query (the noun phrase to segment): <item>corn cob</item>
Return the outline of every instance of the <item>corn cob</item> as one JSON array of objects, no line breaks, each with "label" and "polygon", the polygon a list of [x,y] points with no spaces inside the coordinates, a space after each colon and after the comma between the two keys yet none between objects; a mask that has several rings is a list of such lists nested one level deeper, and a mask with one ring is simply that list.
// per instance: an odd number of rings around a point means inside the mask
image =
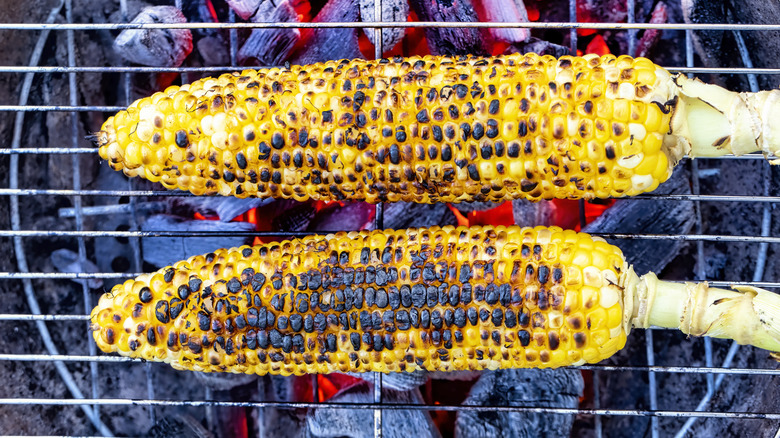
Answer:
[{"label": "corn cob", "polygon": [[693,156],[713,156],[761,150],[768,154],[780,150],[780,129],[769,124],[780,117],[780,91],[740,94],[670,73],[646,59],[623,56],[554,57],[516,54],[489,58],[418,57],[376,61],[348,60],[230,74],[173,87],[139,100],[106,121],[95,137],[101,157],[114,169],[197,194],[207,194],[329,200],[448,202],[483,200],[619,197],[651,191],[670,176],[674,165],[686,153]]},{"label": "corn cob", "polygon": [[517,367],[556,367],[598,362],[621,350],[632,327],[656,326],[678,328],[688,334],[731,338],[773,351],[780,351],[779,297],[771,292],[749,288],[737,291],[709,288],[704,284],[677,284],[660,281],[651,273],[639,278],[625,261],[620,250],[597,237],[558,228],[480,227],[439,228],[340,233],[251,247],[246,246],[195,257],[119,285],[102,297],[91,315],[94,338],[101,350],[142,359],[168,362],[177,369],[282,375],[355,371],[472,370]]}]

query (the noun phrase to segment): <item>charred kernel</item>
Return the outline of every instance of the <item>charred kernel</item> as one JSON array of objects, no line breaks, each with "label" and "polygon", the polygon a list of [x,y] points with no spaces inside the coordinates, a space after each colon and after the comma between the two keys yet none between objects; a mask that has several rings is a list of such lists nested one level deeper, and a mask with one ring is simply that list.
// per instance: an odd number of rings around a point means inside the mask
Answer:
[{"label": "charred kernel", "polygon": [[557,333],[553,331],[552,331],[548,333],[548,337],[549,345],[551,350],[557,350],[559,346],[560,342],[559,341],[559,337]]},{"label": "charred kernel", "polygon": [[467,168],[468,170],[469,177],[474,181],[479,181],[480,177],[479,173],[475,164],[469,164]]},{"label": "charred kernel", "polygon": [[562,282],[563,274],[563,272],[561,268],[556,267],[555,269],[554,267],[552,274],[554,283],[557,284]]},{"label": "charred kernel", "polygon": [[306,333],[312,333],[314,329],[314,320],[311,314],[307,314],[303,319],[303,327]]},{"label": "charred kernel", "polygon": [[197,318],[200,330],[203,331],[208,331],[210,327],[211,322],[209,317],[205,312],[201,311],[200,310],[197,314]]},{"label": "charred kernel", "polygon": [[491,285],[490,284],[486,293],[485,300],[488,304],[493,305],[495,305],[499,300],[499,292],[494,288],[496,287],[489,287],[494,285]]},{"label": "charred kernel", "polygon": [[431,315],[429,311],[430,310],[424,309],[420,312],[420,323],[421,327],[426,328],[426,329],[430,327],[431,319]]},{"label": "charred kernel", "polygon": [[280,132],[276,132],[272,135],[271,144],[275,149],[279,150],[283,148],[285,143],[282,135]]},{"label": "charred kernel", "polygon": [[441,329],[443,326],[443,319],[440,310],[436,309],[431,312],[431,323],[433,327],[437,329]]},{"label": "charred kernel", "polygon": [[179,315],[183,309],[184,303],[180,300],[176,298],[172,298],[170,302],[169,309],[169,314],[171,319],[176,319]]},{"label": "charred kernel", "polygon": [[257,332],[257,336],[256,337],[258,346],[262,349],[268,349],[270,345],[270,339],[268,333],[264,330],[262,330]]},{"label": "charred kernel", "polygon": [[491,333],[491,337],[495,345],[500,345],[501,343],[501,333],[498,331],[494,331]]},{"label": "charred kernel", "polygon": [[361,342],[360,335],[356,332],[352,332],[350,335],[350,341],[355,351],[360,351],[361,347]]},{"label": "charred kernel", "polygon": [[405,130],[404,132],[403,127],[399,127],[396,131],[395,135],[396,141],[401,142],[405,142],[407,138],[406,135]]},{"label": "charred kernel", "polygon": [[549,279],[550,269],[545,265],[540,265],[537,272],[538,272],[538,280],[540,284],[545,284],[547,283]]},{"label": "charred kernel", "polygon": [[153,296],[151,291],[149,287],[144,287],[138,292],[139,300],[143,303],[148,303],[152,300]]},{"label": "charred kernel", "polygon": [[479,311],[479,316],[480,320],[484,322],[488,320],[490,316],[490,312],[486,309],[485,308],[481,308]]},{"label": "charred kernel", "polygon": [[[186,300],[190,293],[190,288],[186,285],[180,285],[177,289],[177,294],[181,300]],[[189,282],[192,283],[192,280]]]}]

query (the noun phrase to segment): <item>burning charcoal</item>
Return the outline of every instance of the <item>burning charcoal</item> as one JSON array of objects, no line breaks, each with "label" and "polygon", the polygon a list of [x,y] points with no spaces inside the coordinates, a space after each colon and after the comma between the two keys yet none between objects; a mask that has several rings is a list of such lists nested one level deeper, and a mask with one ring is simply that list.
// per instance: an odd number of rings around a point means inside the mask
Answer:
[{"label": "burning charcoal", "polygon": [[[134,63],[151,66],[164,67],[179,67],[192,50],[192,35],[189,29],[126,29],[121,32],[114,42],[114,50],[127,60]],[[180,10],[171,6],[157,6],[145,8],[131,23],[185,23],[186,19]]]},{"label": "burning charcoal", "polygon": [[193,372],[195,379],[204,385],[214,390],[221,391],[227,391],[239,386],[247,385],[258,379],[258,376],[254,374],[217,373]]},{"label": "burning charcoal", "polygon": [[606,22],[615,23],[625,21],[627,16],[627,8],[625,0],[582,0],[577,2],[577,17],[579,21],[594,22]]},{"label": "burning charcoal", "polygon": [[[254,208],[265,206],[276,200],[269,198],[245,198],[223,197],[185,197],[183,198],[172,198],[172,210],[180,215],[190,216],[197,212],[205,216],[216,214],[221,221],[228,222]],[[185,210],[181,212],[181,208],[186,206]]]},{"label": "burning charcoal", "polygon": [[[382,8],[381,21],[386,22],[406,22],[409,12],[409,6],[407,0],[382,0],[381,3]],[[384,28],[382,31],[382,47],[384,51],[389,51],[402,39],[405,33],[405,28]],[[374,16],[375,4],[375,0],[359,0],[361,20],[365,22],[373,22],[377,21]],[[364,32],[373,45],[375,43],[375,35],[374,28],[365,28]]]},{"label": "burning charcoal", "polygon": [[343,206],[337,205],[332,205],[318,212],[311,224],[308,230],[315,231],[326,231],[355,230],[364,229],[373,216],[375,207],[370,204],[359,202],[353,202]]},{"label": "burning charcoal", "polygon": [[[82,265],[79,261],[79,257],[77,253],[68,249],[62,248],[52,252],[51,257],[52,263],[57,270],[61,272],[76,273],[93,273],[100,272],[99,268],[89,260],[85,260]],[[102,287],[103,283],[102,279],[96,278],[91,279],[72,280],[83,285],[85,282],[90,289],[97,289]]]},{"label": "burning charcoal", "polygon": [[314,206],[310,203],[298,203],[284,210],[272,220],[272,229],[278,231],[303,231],[307,229],[314,218],[317,212]]},{"label": "burning charcoal", "polygon": [[[191,238],[179,237],[148,237],[142,238],[142,244],[144,261],[157,266],[166,266],[194,255],[204,254],[219,248],[228,247],[237,247],[247,243],[250,238],[243,236],[200,236]],[[155,215],[148,218],[142,226],[142,231],[170,231],[184,233],[207,231],[223,232],[250,231],[254,230],[254,224],[243,222],[227,222],[208,220],[190,220],[175,216],[167,215]]]},{"label": "burning charcoal", "polygon": [[[529,18],[523,0],[484,0],[475,5],[483,21],[494,22],[528,22]],[[518,43],[527,41],[531,37],[530,29],[526,28],[490,28],[489,31],[491,35],[495,40],[509,43]]]},{"label": "burning charcoal", "polygon": [[469,202],[463,202],[452,205],[462,213],[466,214],[475,211],[483,211],[492,209],[497,207],[501,205],[501,203],[496,203],[488,201],[473,201]]},{"label": "burning charcoal", "polygon": [[[370,410],[330,409],[312,409],[307,416],[308,431],[312,436],[330,437],[335,436],[355,438],[368,438],[374,436],[374,413]],[[428,412],[423,410],[407,410],[394,409],[382,411],[382,426],[383,436],[390,437],[439,437],[440,435]],[[364,381],[357,383],[338,392],[329,402],[340,403],[355,403],[364,404],[373,402],[373,384]],[[419,389],[409,391],[399,391],[383,387],[382,394],[382,402],[389,404],[425,404]]]},{"label": "burning charcoal", "polygon": [[[433,27],[425,29],[425,34],[431,54],[438,55],[464,55],[468,54],[483,55],[487,53],[480,30],[476,28],[453,28]],[[479,21],[470,0],[410,0],[410,4],[421,21],[431,21],[442,22],[446,21],[475,22]]]},{"label": "burning charcoal", "polygon": [[[303,47],[295,56],[292,62],[296,64],[307,64],[336,59],[364,58],[359,49],[357,29],[351,28],[339,28],[337,29],[306,29],[302,32],[301,39],[304,43]],[[312,22],[356,22],[359,17],[359,11],[356,3],[352,0],[330,0],[323,8]]]},{"label": "burning charcoal", "polygon": [[[286,28],[271,28],[267,29],[254,29],[249,37],[241,47],[237,54],[238,60],[241,64],[257,63],[259,65],[278,65],[284,62],[301,37],[301,30]],[[256,23],[271,22],[299,22],[299,14],[295,7],[296,0],[276,2],[269,0],[260,3],[256,11],[251,17],[251,21]]]},{"label": "burning charcoal", "polygon": [[[562,369],[509,369],[485,372],[472,388],[463,405],[480,406],[522,406],[568,408],[577,408],[584,386],[580,372],[576,370]],[[510,437],[569,436],[574,419],[573,415],[548,414],[525,412],[462,411],[457,414],[455,426],[455,437],[489,437],[493,436]]]},{"label": "burning charcoal", "polygon": [[[414,389],[424,384],[428,381],[428,373],[421,370],[417,370],[413,372],[394,372],[382,374],[382,383],[383,387],[399,391],[406,391]],[[372,387],[377,373],[345,373],[351,376],[362,379],[370,383]]]},{"label": "burning charcoal", "polygon": [[398,229],[437,225],[456,225],[457,221],[454,215],[445,204],[441,203],[433,204],[419,204],[404,202],[389,203],[385,205],[384,214],[384,228]]},{"label": "burning charcoal", "polygon": [[174,414],[162,416],[160,420],[150,429],[146,435],[151,438],[212,438],[213,436],[210,432],[203,427],[199,421],[188,415]]},{"label": "burning charcoal", "polygon": [[[587,225],[582,231],[587,232],[612,233],[671,234],[685,234],[691,230],[695,221],[694,204],[689,201],[647,200],[617,200],[614,205],[607,210],[593,222]],[[610,240],[614,244],[619,244],[627,260],[631,261],[638,272],[654,271],[659,272],[677,255],[686,242],[672,239],[657,240],[635,239]],[[691,194],[688,175],[684,168],[679,167],[670,179],[653,193],[657,195],[672,194]]]},{"label": "burning charcoal", "polygon": [[[639,57],[647,57],[651,49],[654,47],[661,37],[662,30],[658,29],[646,29],[636,46],[635,52],[632,56]],[[655,7],[651,15],[649,22],[651,24],[663,24],[667,22],[668,18],[667,8],[664,2],[659,2]]]},{"label": "burning charcoal", "polygon": [[516,225],[527,226],[548,225],[552,224],[555,213],[555,206],[552,202],[543,200],[538,202],[532,202],[520,199],[512,201],[513,213]]}]

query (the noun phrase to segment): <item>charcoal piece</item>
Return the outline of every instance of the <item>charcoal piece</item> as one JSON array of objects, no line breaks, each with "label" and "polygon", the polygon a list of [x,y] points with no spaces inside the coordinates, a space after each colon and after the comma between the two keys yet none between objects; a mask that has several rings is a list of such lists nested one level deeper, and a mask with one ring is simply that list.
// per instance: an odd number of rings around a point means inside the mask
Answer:
[{"label": "charcoal piece", "polygon": [[532,202],[524,199],[512,200],[513,213],[515,224],[522,226],[552,225],[555,215],[555,207],[553,203],[544,200],[536,202]]},{"label": "charcoal piece", "polygon": [[319,211],[312,220],[308,231],[329,231],[352,230],[363,229],[371,220],[374,214],[374,206],[363,202],[354,202],[341,205],[334,203]]},{"label": "charcoal piece", "polygon": [[272,220],[272,229],[280,231],[301,231],[306,230],[317,213],[315,208],[311,203],[305,202],[300,202],[284,210]]},{"label": "charcoal piece", "polygon": [[396,202],[385,204],[383,227],[397,229],[417,227],[427,227],[437,225],[443,226],[458,224],[455,216],[444,203],[428,204],[419,204],[404,202]]},{"label": "charcoal piece", "polygon": [[518,53],[523,54],[531,52],[543,55],[550,55],[555,57],[559,57],[570,54],[570,47],[552,43],[548,41],[533,37],[531,37],[526,41],[509,45],[505,51],[504,54]]},{"label": "charcoal piece", "polygon": [[[250,238],[245,236],[200,236],[196,237],[145,237],[141,239],[144,261],[159,267],[171,265],[177,261],[184,260],[191,256],[205,254],[219,248],[228,247],[238,247],[248,243]],[[235,232],[244,232],[254,230],[254,224],[243,222],[227,222],[208,220],[189,220],[169,215],[152,215],[141,227],[142,231],[150,232],[155,231],[171,231],[186,234],[202,231]]]},{"label": "charcoal piece", "polygon": [[[114,50],[124,58],[132,63],[160,67],[178,67],[191,52],[193,46],[191,33],[189,29],[125,29],[117,37],[114,42]],[[180,10],[172,6],[156,6],[144,8],[131,22],[136,24],[163,23],[185,23],[186,19]]]},{"label": "charcoal piece", "polygon": [[[522,406],[568,408],[577,408],[584,386],[580,371],[565,369],[509,369],[484,372],[472,388],[463,405],[480,406]],[[547,414],[530,412],[460,411],[457,415],[455,425],[455,437],[486,437],[497,436],[515,438],[526,438],[545,436],[569,436],[574,419],[574,415]]]},{"label": "charcoal piece", "polygon": [[[304,435],[306,427],[304,413],[289,409],[270,407],[256,410],[257,421],[260,425],[260,438],[272,438],[282,436],[299,437]],[[291,402],[300,401],[299,396],[303,391],[302,380],[293,376],[266,375],[262,377],[258,386],[261,400],[273,402]]]},{"label": "charcoal piece", "polygon": [[[374,414],[372,410],[332,409],[311,409],[306,419],[307,431],[311,436],[330,437],[334,436],[354,438],[370,438],[374,436]],[[424,410],[410,410],[390,409],[382,412],[382,424],[383,436],[397,438],[420,437],[441,437],[428,412]],[[373,383],[362,381],[341,390],[328,401],[334,403],[353,403],[364,404],[373,402]],[[388,404],[425,404],[419,389],[407,391],[399,391],[385,387],[382,391],[382,402]]]},{"label": "charcoal piece", "polygon": [[[582,230],[586,232],[640,234],[687,234],[696,222],[693,201],[645,200],[617,200],[617,201],[599,217]],[[639,273],[651,272],[660,272],[688,243],[683,241],[670,239],[658,240],[636,239],[606,239],[611,243],[620,247],[627,261],[633,264],[634,270]],[[659,186],[652,195],[675,194],[690,194],[689,173],[683,166],[678,166],[670,179]]]},{"label": "charcoal piece", "polygon": [[[659,29],[646,29],[637,43],[635,49],[635,51],[632,55],[636,57],[648,57],[653,49],[660,39],[663,31]],[[652,11],[649,21],[650,24],[665,24],[668,20],[668,13],[666,5],[664,2],[659,2]]]},{"label": "charcoal piece", "polygon": [[170,197],[166,200],[169,204],[169,208],[171,213],[181,216],[190,217],[196,212],[204,216],[218,216],[221,221],[228,222],[253,208],[257,208],[277,202],[274,198],[247,198],[225,197]]},{"label": "charcoal piece", "polygon": [[265,3],[274,3],[273,1],[263,0],[226,0],[226,2],[229,6],[242,20],[248,20],[259,11],[261,5]]},{"label": "charcoal piece", "polygon": [[499,203],[488,201],[471,201],[469,202],[461,202],[453,205],[456,209],[462,213],[466,214],[475,211],[483,211],[492,209],[498,207],[503,203]]},{"label": "charcoal piece", "polygon": [[[409,12],[409,6],[407,0],[381,0],[381,22],[406,22]],[[382,28],[382,45],[383,51],[389,51],[402,39],[405,33],[405,28]],[[372,22],[379,21],[374,17],[375,5],[375,0],[359,0],[359,7],[361,20],[365,22]],[[375,44],[375,29],[366,27],[364,31],[369,40],[373,44]]]},{"label": "charcoal piece", "polygon": [[[431,27],[424,29],[425,34],[431,54],[436,55],[487,55],[487,51],[480,30],[476,28],[457,28]],[[479,21],[470,0],[410,0],[409,3],[421,21],[450,22],[475,22]]]},{"label": "charcoal piece", "polygon": [[[289,28],[267,28],[263,29],[253,29],[250,35],[238,51],[237,56],[239,63],[246,65],[252,64],[265,65],[279,65],[284,62],[301,37],[301,30]],[[289,0],[281,1],[265,1],[259,4],[257,9],[251,17],[251,21],[256,23],[273,22],[298,22],[299,14]]]},{"label": "charcoal piece", "polygon": [[147,432],[146,436],[153,438],[212,438],[213,436],[208,430],[201,425],[200,421],[186,414],[173,414],[171,415],[161,416],[152,428]]},{"label": "charcoal piece", "polygon": [[[365,59],[359,49],[357,28],[331,28],[315,29],[303,29],[301,36],[302,48],[295,53],[291,62],[295,64],[308,64],[335,59]],[[329,0],[312,22],[354,22],[358,20],[359,12],[357,3],[350,0]]]},{"label": "charcoal piece", "polygon": [[[383,387],[400,391],[405,391],[413,389],[425,384],[428,380],[428,375],[427,371],[417,370],[413,372],[394,372],[381,374]],[[365,373],[345,373],[351,376],[365,380],[373,385],[374,379],[379,373],[367,372]]]}]

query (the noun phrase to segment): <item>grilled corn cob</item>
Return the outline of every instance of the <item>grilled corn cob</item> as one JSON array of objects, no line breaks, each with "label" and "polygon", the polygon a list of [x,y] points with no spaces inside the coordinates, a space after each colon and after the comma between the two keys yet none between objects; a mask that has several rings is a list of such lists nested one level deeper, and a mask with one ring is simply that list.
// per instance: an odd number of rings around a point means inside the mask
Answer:
[{"label": "grilled corn cob", "polygon": [[774,351],[780,351],[780,296],[754,288],[735,291],[708,288],[705,284],[676,284],[659,281],[652,273],[639,278],[625,261],[620,250],[597,237],[558,228],[480,227],[441,228],[341,233],[250,247],[246,246],[195,257],[119,285],[102,297],[91,315],[94,338],[102,351],[169,363],[177,369],[282,375],[355,371],[470,370],[518,367],[556,367],[598,362],[621,350],[632,327],[656,326],[678,328],[688,334],[731,338]]},{"label": "grilled corn cob", "polygon": [[348,60],[230,74],[173,87],[139,100],[106,121],[95,137],[101,155],[113,169],[194,193],[304,199],[431,202],[444,201],[617,197],[652,191],[670,176],[674,165],[685,153],[695,156],[742,154],[759,150],[769,154],[780,150],[780,129],[769,122],[780,119],[780,91],[740,94],[670,73],[646,59],[608,56],[561,57],[516,54],[489,58],[418,57],[376,61]]}]

